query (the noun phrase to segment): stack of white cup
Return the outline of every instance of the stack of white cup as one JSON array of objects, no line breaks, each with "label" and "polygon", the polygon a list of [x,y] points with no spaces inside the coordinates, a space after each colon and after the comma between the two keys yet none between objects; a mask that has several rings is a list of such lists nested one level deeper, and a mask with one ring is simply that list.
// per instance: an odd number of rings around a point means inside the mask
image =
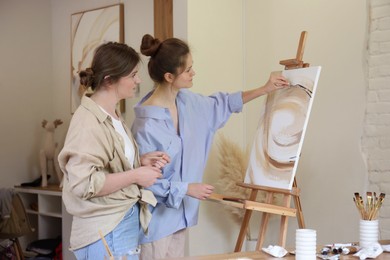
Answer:
[{"label": "stack of white cup", "polygon": [[359,245],[362,247],[368,247],[372,245],[374,243],[378,243],[379,230],[378,226],[379,224],[377,219],[375,220],[360,220],[360,238]]},{"label": "stack of white cup", "polygon": [[299,259],[303,260],[316,259],[316,230],[310,229],[297,229],[296,232],[296,237],[295,258],[299,260]]}]

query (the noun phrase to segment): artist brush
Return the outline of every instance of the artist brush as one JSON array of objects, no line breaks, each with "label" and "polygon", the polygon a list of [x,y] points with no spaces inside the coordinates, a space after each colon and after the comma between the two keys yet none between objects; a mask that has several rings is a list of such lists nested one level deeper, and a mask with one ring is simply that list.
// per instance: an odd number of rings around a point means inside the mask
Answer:
[{"label": "artist brush", "polygon": [[353,200],[363,220],[372,220],[377,218],[377,216],[378,212],[382,205],[386,194],[382,193],[378,197],[376,193],[377,192],[367,192],[366,195],[366,203],[357,191],[354,195]]},{"label": "artist brush", "polygon": [[109,257],[109,260],[113,260],[114,258],[112,253],[104,237],[104,235],[103,235],[101,230],[98,231],[102,241]]},{"label": "artist brush", "polygon": [[364,205],[364,202],[362,196],[359,195],[359,203],[361,206],[361,207],[363,214],[363,219],[366,219],[366,213]]},{"label": "artist brush", "polygon": [[362,218],[364,218],[364,214],[361,207],[359,203],[360,202],[356,200],[354,196],[353,201],[354,201],[357,208]]},{"label": "artist brush", "polygon": [[362,196],[359,195],[359,204],[361,208],[362,214],[362,218],[364,219],[366,218],[366,214],[365,210],[364,203]]},{"label": "artist brush", "polygon": [[367,196],[366,199],[366,209],[367,217],[369,220],[372,210],[372,192],[367,192],[366,195]]},{"label": "artist brush", "polygon": [[363,220],[365,218],[364,207],[364,203],[363,205],[362,199],[359,194],[360,193],[354,193],[355,197],[353,199],[358,210]]},{"label": "artist brush", "polygon": [[359,194],[360,193],[356,193],[354,194],[355,196],[355,201],[358,207],[361,208],[362,204],[361,203],[361,198]]},{"label": "artist brush", "polygon": [[376,192],[374,192],[371,199],[372,203],[371,201],[371,208],[369,216],[369,218],[367,219],[371,220],[375,218],[376,211],[379,209],[378,206],[378,200],[376,196]]},{"label": "artist brush", "polygon": [[370,220],[372,219],[376,219],[377,217],[378,212],[379,210],[382,205],[383,201],[385,197],[385,194],[383,193],[381,193],[378,200],[377,201],[372,217]]}]

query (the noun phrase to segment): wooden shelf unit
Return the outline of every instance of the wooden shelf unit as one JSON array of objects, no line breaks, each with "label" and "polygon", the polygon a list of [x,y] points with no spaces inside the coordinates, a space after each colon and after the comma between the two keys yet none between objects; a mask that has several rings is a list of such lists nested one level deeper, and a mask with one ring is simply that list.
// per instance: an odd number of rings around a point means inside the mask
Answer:
[{"label": "wooden shelf unit", "polygon": [[35,231],[31,235],[20,237],[20,242],[23,250],[25,250],[28,244],[33,241],[41,239],[46,239],[55,238],[62,235],[63,259],[75,259],[73,254],[68,250],[69,246],[69,239],[71,224],[71,216],[66,211],[62,201],[62,192],[58,185],[50,185],[46,187],[29,187],[15,186],[14,189],[20,196],[23,202],[31,224]]}]

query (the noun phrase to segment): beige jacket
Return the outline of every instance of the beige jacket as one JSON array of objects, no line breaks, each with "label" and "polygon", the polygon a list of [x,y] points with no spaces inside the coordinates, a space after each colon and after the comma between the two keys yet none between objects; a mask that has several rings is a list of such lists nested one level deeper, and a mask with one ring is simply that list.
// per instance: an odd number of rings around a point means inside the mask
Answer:
[{"label": "beige jacket", "polygon": [[[152,192],[145,190],[134,184],[109,195],[99,197],[95,196],[103,186],[106,174],[126,171],[132,168],[125,156],[123,139],[114,129],[111,118],[102,111],[94,101],[87,97],[83,97],[81,104],[74,114],[69,127],[64,146],[58,157],[59,163],[64,175],[62,197],[67,210],[73,217],[70,244],[70,250],[79,249],[100,239],[99,230],[105,235],[112,231],[122,219],[126,213],[135,203],[139,202],[141,207],[140,214],[140,220],[143,230],[147,233],[147,227],[151,217],[147,204],[156,205],[156,200]],[[129,130],[122,120],[126,132],[133,141],[136,153],[134,167],[139,167],[140,163],[137,146]]]}]

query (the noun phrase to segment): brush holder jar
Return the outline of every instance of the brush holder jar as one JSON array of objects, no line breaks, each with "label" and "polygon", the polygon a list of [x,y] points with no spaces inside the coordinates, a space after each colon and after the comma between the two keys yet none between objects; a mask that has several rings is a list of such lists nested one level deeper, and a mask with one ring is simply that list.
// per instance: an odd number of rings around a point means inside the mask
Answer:
[{"label": "brush holder jar", "polygon": [[379,231],[379,223],[378,219],[374,220],[360,220],[360,227],[359,225],[360,236],[359,245],[362,247],[369,247],[374,243],[378,243]]},{"label": "brush holder jar", "polygon": [[296,243],[295,252],[295,258],[298,260],[315,260],[316,258],[316,230],[310,229],[297,229],[296,232],[296,238],[295,245]]}]

